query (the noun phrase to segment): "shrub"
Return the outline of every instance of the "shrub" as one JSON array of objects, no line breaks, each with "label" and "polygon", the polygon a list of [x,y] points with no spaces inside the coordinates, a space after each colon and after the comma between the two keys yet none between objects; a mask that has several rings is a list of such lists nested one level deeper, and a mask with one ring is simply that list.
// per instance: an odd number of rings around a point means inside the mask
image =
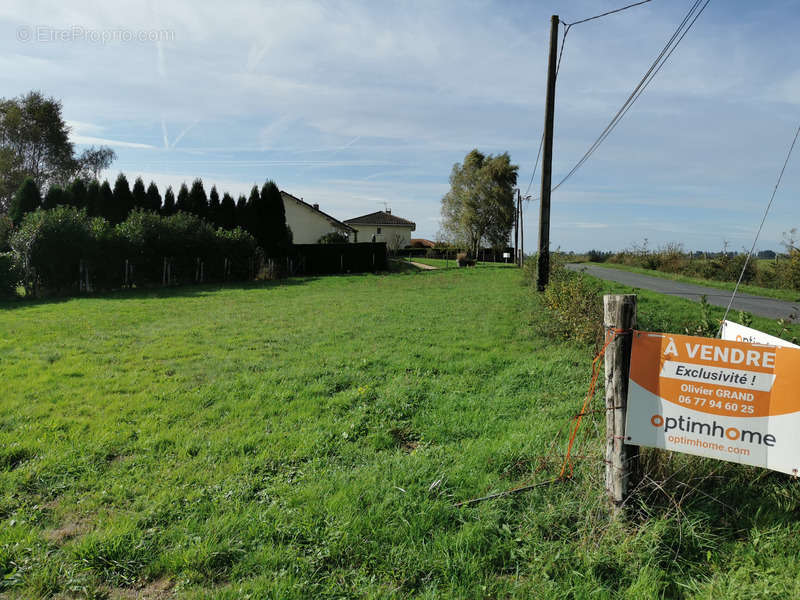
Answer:
[{"label": "shrub", "polygon": [[133,269],[133,280],[140,285],[150,284],[161,281],[163,260],[167,256],[172,256],[165,248],[169,243],[164,225],[165,219],[153,213],[138,209],[131,212],[126,220],[116,226],[116,232],[123,243],[123,254],[122,261],[128,260]]},{"label": "shrub", "polygon": [[0,215],[0,253],[6,252],[10,251],[10,238],[13,231],[13,220],[7,215]]},{"label": "shrub", "polygon": [[781,287],[789,289],[800,290],[800,250],[790,247],[788,255],[785,259],[779,260],[775,265],[774,269],[775,277]]},{"label": "shrub", "polygon": [[[711,260],[703,261],[700,270],[703,277],[716,280],[734,282],[738,280],[747,259],[747,254],[732,255],[724,251],[721,255]],[[755,279],[757,275],[757,269],[756,264],[753,260],[749,260],[742,276],[742,283],[749,283]]]},{"label": "shrub", "polygon": [[138,286],[162,282],[164,258],[171,260],[173,280],[185,282],[194,281],[196,268],[198,259],[206,263],[215,256],[215,237],[213,228],[196,215],[182,212],[166,217],[159,216],[155,213],[136,209],[116,228],[125,243],[125,258],[133,265],[133,280]]},{"label": "shrub", "polygon": [[90,283],[93,290],[104,290],[118,288],[124,283],[124,263],[127,253],[127,247],[124,238],[114,226],[102,218],[96,217],[90,221],[90,229],[92,242],[84,258],[88,261]]},{"label": "shrub", "polygon": [[27,177],[19,187],[11,201],[9,208],[9,216],[15,225],[19,224],[27,213],[35,211],[41,204],[41,199],[39,190],[33,178]]},{"label": "shrub", "polygon": [[347,235],[336,231],[327,233],[320,237],[317,241],[318,244],[339,244],[348,243],[349,239]]},{"label": "shrub", "polygon": [[[257,261],[260,255],[257,243],[253,236],[238,227],[231,230],[223,229],[216,229],[215,238],[217,249],[217,256],[211,263],[209,272],[211,276],[223,279],[247,279],[250,275],[250,262],[252,258]],[[226,260],[227,258],[227,272],[225,272]]]},{"label": "shrub", "polygon": [[589,262],[600,263],[606,262],[612,255],[612,253],[608,251],[601,251],[593,249],[587,253],[587,258]]},{"label": "shrub", "polygon": [[88,217],[85,211],[72,207],[60,206],[48,211],[38,210],[25,216],[19,229],[12,235],[11,244],[17,262],[23,270],[25,290],[34,293],[40,287],[50,292],[60,292],[76,288],[78,280],[80,259],[89,253],[92,240]]},{"label": "shrub", "polygon": [[471,258],[470,254],[462,252],[457,255],[456,260],[459,267],[474,266],[476,263],[475,259]]},{"label": "shrub", "polygon": [[598,283],[591,280],[583,274],[566,270],[559,261],[551,259],[550,281],[543,294],[544,303],[552,311],[556,333],[563,337],[576,339],[582,342],[598,344],[602,339],[603,305],[602,291]]},{"label": "shrub", "polygon": [[16,296],[16,290],[22,279],[22,275],[12,253],[2,253],[0,256],[0,297],[11,297]]}]

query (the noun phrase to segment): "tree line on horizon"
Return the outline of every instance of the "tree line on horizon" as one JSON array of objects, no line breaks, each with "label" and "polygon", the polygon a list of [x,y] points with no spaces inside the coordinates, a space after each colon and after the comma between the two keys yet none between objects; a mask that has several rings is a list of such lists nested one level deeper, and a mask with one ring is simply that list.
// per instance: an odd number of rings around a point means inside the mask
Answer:
[{"label": "tree line on horizon", "polygon": [[133,210],[142,210],[168,216],[181,212],[192,214],[216,227],[229,230],[239,227],[253,235],[267,256],[280,255],[291,243],[291,232],[286,223],[284,206],[280,190],[272,180],[265,181],[260,190],[255,184],[247,197],[241,194],[236,202],[226,191],[221,198],[215,185],[207,195],[201,178],[195,178],[190,188],[184,181],[176,195],[170,185],[162,196],[157,185],[152,180],[146,188],[142,177],[136,177],[132,189],[125,174],[120,172],[112,186],[107,179],[101,184],[96,178],[87,183],[78,177],[67,186],[51,185],[43,196],[33,178],[27,177],[11,199],[8,215],[16,228],[20,226],[26,214],[38,209],[49,210],[63,205],[85,210],[90,217],[101,217],[113,225],[122,224]]}]

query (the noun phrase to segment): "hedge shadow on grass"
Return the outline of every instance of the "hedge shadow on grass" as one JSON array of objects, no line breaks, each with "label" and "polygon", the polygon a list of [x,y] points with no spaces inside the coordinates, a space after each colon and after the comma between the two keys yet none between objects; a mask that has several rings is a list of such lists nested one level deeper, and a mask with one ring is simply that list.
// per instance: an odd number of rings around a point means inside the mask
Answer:
[{"label": "hedge shadow on grass", "polygon": [[303,285],[317,280],[321,277],[305,276],[277,280],[261,281],[200,283],[175,286],[131,288],[76,295],[53,296],[42,298],[29,298],[6,299],[0,300],[0,311],[26,308],[34,306],[58,304],[78,299],[133,299],[178,298],[200,296],[219,291],[231,291]]}]

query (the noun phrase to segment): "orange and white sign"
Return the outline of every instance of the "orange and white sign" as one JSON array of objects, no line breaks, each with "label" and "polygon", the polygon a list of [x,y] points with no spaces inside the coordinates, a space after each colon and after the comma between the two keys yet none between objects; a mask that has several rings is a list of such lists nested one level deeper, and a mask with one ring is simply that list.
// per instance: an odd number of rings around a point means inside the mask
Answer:
[{"label": "orange and white sign", "polygon": [[800,347],[779,337],[773,336],[737,323],[726,320],[722,322],[719,338],[725,340],[743,341],[749,343],[798,348]]},{"label": "orange and white sign", "polygon": [[800,465],[800,349],[679,335],[634,331],[633,336],[626,429],[626,442],[633,445],[648,446],[767,468],[798,476]]}]

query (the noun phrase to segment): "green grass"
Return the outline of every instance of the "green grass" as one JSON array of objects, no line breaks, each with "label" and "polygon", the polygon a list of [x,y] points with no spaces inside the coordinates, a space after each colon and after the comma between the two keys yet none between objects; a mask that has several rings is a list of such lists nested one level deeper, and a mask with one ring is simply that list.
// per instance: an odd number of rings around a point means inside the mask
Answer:
[{"label": "green grass", "polygon": [[[454,259],[440,259],[419,257],[421,258],[413,257],[410,262],[415,262],[437,267],[439,269],[455,269],[459,268],[458,265]],[[474,267],[489,268],[514,268],[514,264],[504,263],[479,262]],[[407,261],[408,261],[408,257],[401,259]]]},{"label": "green grass", "polygon": [[796,559],[800,551],[800,492],[786,477],[764,471],[680,457],[662,467],[670,478],[661,488],[645,487],[630,522],[611,522],[606,517],[602,484],[602,415],[585,419],[575,481],[462,509],[452,503],[556,475],[565,439],[558,434],[578,408],[588,382],[592,349],[548,336],[549,318],[515,268],[487,267],[376,276],[342,276],[225,288],[201,287],[2,305],[0,316],[0,548],[0,592],[11,597],[114,597],[144,588],[178,598],[504,598],[797,597]]},{"label": "green grass", "polygon": [[[727,282],[691,277],[633,266],[607,262],[605,263],[591,263],[601,267],[605,267],[637,273],[681,282],[701,285],[731,291],[735,288],[735,282]],[[771,288],[742,284],[739,288],[739,292],[749,294],[763,296],[791,302],[800,302],[800,292],[793,290]]]}]

